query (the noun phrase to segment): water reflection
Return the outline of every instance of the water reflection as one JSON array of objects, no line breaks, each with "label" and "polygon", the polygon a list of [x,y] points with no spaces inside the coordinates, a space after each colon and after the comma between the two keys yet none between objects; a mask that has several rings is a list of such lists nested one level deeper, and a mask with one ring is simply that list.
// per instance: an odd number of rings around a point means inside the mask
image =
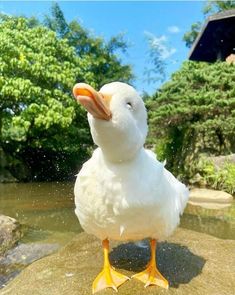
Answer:
[{"label": "water reflection", "polygon": [[231,206],[223,209],[213,210],[215,209],[207,209],[199,206],[195,206],[188,204],[180,223],[181,227],[193,230],[200,232],[209,234],[222,239],[235,239],[235,202],[233,202]]},{"label": "water reflection", "polygon": [[46,240],[50,239],[55,240],[57,235],[60,243],[64,244],[64,242],[68,241],[68,238],[81,231],[81,228],[77,219],[74,213],[73,183],[58,183],[24,183],[4,184],[0,184],[0,191],[1,195],[0,200],[0,213],[16,218],[19,222],[29,226],[29,229],[25,239],[36,241],[37,240]]}]

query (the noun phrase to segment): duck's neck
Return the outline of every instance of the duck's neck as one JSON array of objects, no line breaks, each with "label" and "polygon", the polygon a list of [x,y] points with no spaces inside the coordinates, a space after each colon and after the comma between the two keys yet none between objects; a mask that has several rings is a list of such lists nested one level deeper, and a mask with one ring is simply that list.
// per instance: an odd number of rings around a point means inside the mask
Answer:
[{"label": "duck's neck", "polygon": [[101,148],[101,152],[104,159],[109,162],[116,163],[121,163],[133,161],[137,158],[144,148],[142,147],[140,148],[135,150],[127,151],[123,151],[119,149],[118,149],[114,151],[109,149]]}]

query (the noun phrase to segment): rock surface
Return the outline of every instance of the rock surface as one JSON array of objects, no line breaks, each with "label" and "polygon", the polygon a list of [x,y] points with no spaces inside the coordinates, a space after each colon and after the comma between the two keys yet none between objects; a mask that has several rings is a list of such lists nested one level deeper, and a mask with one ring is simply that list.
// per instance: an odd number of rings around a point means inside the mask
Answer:
[{"label": "rock surface", "polygon": [[[165,290],[159,287],[149,287],[145,289],[142,283],[133,279],[127,282],[119,288],[119,294],[128,295],[162,294],[199,295],[233,295],[235,288],[235,241],[231,240],[223,240],[207,235],[184,229],[178,229],[172,237],[166,242],[159,243],[158,251],[157,255],[159,268],[163,274],[170,281],[170,286],[169,290]],[[0,295],[45,295],[49,294],[58,295],[87,295],[91,294],[91,285],[93,280],[101,269],[103,258],[102,251],[99,240],[82,232],[66,246],[57,253],[42,259],[32,264],[24,270],[6,287],[0,291]],[[113,265],[123,273],[130,276],[144,268],[149,258],[149,248],[144,247],[140,247],[135,244],[131,243],[124,244],[112,243],[112,249],[110,256]],[[101,295],[110,294],[116,294],[113,290],[109,289],[96,293]]]},{"label": "rock surface", "polygon": [[21,226],[15,219],[8,216],[2,215],[0,213],[0,256],[4,254],[3,253],[15,245],[17,241],[21,238],[23,234],[21,228]]},{"label": "rock surface", "polygon": [[6,252],[3,257],[0,257],[0,289],[4,287],[7,283],[18,275],[20,271],[33,262],[39,259],[55,252],[59,248],[59,244],[54,244],[32,243],[26,244],[20,244]]},{"label": "rock surface", "polygon": [[33,243],[30,243],[26,244],[20,244],[14,248],[9,250],[5,253],[4,257],[0,258],[0,267],[3,266],[7,266],[15,264],[19,265],[28,265],[37,260],[54,252],[59,249],[59,245],[57,244],[49,244]]},{"label": "rock surface", "polygon": [[221,209],[230,206],[233,200],[233,196],[223,191],[214,190],[208,189],[203,189],[195,188],[190,191],[190,195],[189,204],[199,206],[210,209]]}]

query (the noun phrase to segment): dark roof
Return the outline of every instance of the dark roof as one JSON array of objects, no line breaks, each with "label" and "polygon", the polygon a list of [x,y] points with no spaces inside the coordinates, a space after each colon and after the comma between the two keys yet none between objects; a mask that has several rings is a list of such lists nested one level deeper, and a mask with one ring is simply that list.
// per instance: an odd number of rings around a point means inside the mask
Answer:
[{"label": "dark roof", "polygon": [[235,9],[231,10],[227,10],[213,15],[208,18],[201,31],[193,44],[189,54],[189,60],[202,61],[213,62],[219,59],[224,61],[228,55],[235,52]]}]

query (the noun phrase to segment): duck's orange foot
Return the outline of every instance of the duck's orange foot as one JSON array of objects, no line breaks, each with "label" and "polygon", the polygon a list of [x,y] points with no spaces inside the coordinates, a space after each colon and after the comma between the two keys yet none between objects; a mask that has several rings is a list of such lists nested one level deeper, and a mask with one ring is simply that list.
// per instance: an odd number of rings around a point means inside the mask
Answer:
[{"label": "duck's orange foot", "polygon": [[106,288],[113,288],[116,292],[118,291],[117,288],[130,278],[126,276],[121,274],[116,271],[110,266],[107,267],[104,267],[104,268],[98,275],[94,281],[92,285],[92,292],[93,294],[97,292]]},{"label": "duck's orange foot", "polygon": [[167,289],[169,288],[169,284],[168,282],[159,271],[157,268],[156,261],[156,241],[157,240],[153,239],[150,241],[151,253],[151,257],[146,269],[146,270],[143,271],[137,274],[132,276],[132,278],[135,278],[145,283],[145,287],[152,285],[156,285],[164,288]]},{"label": "duck's orange foot", "polygon": [[145,283],[145,287],[147,287],[151,285],[156,285],[164,288],[167,289],[169,288],[169,284],[168,282],[162,275],[158,270],[155,265],[151,265],[151,263],[145,270],[139,273],[132,276],[132,278],[135,278]]}]

